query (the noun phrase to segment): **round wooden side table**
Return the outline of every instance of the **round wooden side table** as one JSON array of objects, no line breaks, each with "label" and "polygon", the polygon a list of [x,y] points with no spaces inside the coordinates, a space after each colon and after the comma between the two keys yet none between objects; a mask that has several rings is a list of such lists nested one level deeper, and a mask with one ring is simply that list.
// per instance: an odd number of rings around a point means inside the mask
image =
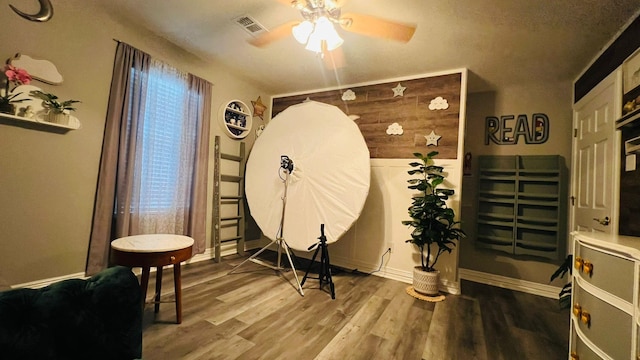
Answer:
[{"label": "round wooden side table", "polygon": [[146,297],[151,267],[157,267],[154,302],[156,314],[159,310],[162,279],[162,266],[173,265],[174,276],[176,315],[178,325],[182,322],[181,263],[191,258],[194,240],[187,236],[171,234],[146,234],[119,238],[111,242],[112,260],[115,264],[131,267],[142,267],[141,287],[143,303],[143,308],[146,303]]}]

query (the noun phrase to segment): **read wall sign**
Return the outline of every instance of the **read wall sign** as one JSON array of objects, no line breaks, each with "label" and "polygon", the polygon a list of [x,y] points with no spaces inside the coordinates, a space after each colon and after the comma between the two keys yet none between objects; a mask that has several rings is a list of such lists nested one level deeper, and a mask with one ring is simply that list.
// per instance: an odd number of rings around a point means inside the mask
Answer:
[{"label": "read wall sign", "polygon": [[549,136],[549,119],[547,115],[542,113],[534,113],[530,119],[524,114],[516,116],[512,115],[504,115],[500,117],[489,116],[485,118],[485,145],[489,145],[490,141],[499,145],[513,145],[518,144],[519,140],[523,137],[526,144],[541,144],[547,141]]}]

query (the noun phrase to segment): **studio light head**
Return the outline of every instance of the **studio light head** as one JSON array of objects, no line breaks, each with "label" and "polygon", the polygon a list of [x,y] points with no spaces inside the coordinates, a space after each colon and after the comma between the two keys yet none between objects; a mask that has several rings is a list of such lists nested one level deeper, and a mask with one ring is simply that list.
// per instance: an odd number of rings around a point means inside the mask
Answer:
[{"label": "studio light head", "polygon": [[293,161],[286,155],[281,155],[281,168],[282,168],[286,170],[290,173],[292,173],[294,166]]}]

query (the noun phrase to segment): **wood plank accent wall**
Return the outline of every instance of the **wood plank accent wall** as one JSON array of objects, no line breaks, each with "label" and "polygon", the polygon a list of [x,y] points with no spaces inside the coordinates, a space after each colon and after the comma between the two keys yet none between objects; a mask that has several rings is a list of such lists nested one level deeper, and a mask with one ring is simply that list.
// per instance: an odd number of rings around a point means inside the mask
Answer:
[{"label": "wood plank accent wall", "polygon": [[[422,152],[439,151],[438,159],[457,159],[458,133],[460,114],[461,83],[462,79],[461,73],[450,74],[352,87],[345,87],[339,90],[331,90],[280,97],[274,97],[272,103],[272,118],[289,106],[300,103],[308,98],[312,100],[337,106],[348,115],[357,115],[361,117],[355,121],[360,129],[369,149],[371,158],[412,158],[414,152]],[[448,101],[449,107],[445,110],[429,110],[430,101],[439,96]],[[385,130],[393,123],[399,123],[405,132],[401,135],[388,135]],[[432,145],[427,147],[425,137],[432,131],[441,136],[437,147]],[[350,89],[355,93],[356,99],[352,101],[342,101],[342,93]],[[394,97],[393,89],[399,83],[406,88],[403,95]]]}]

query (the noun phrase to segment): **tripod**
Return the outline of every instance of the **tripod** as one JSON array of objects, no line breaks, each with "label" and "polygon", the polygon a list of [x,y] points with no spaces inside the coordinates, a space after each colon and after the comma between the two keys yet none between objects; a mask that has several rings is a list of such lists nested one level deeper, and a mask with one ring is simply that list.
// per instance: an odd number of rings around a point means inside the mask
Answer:
[{"label": "tripod", "polygon": [[[300,282],[286,242],[283,237],[283,232],[287,193],[290,172],[293,170],[293,164],[289,158],[283,155],[282,160],[282,167],[285,173],[284,186],[284,193],[282,199],[283,205],[279,229],[275,240],[273,240],[268,244],[250,257],[232,269],[228,274],[232,273],[248,261],[270,268],[277,271],[281,271],[285,269],[281,266],[281,257],[283,248],[286,254],[297,284],[299,293],[304,297],[304,293]],[[267,263],[257,258],[260,254],[274,244],[277,244],[277,261],[276,266]]]},{"label": "tripod", "polygon": [[321,236],[317,239],[321,240],[307,249],[312,250],[315,246],[316,249],[312,258],[311,263],[305,274],[301,283],[303,286],[309,274],[310,269],[314,262],[319,251],[321,251],[321,255],[319,277],[313,279],[319,279],[319,286],[321,290],[323,286],[323,281],[326,281],[330,286],[331,295],[332,299],[335,299],[335,291],[334,284],[332,280],[329,257],[328,248],[326,241],[326,237],[324,234],[324,224],[321,224]]}]

